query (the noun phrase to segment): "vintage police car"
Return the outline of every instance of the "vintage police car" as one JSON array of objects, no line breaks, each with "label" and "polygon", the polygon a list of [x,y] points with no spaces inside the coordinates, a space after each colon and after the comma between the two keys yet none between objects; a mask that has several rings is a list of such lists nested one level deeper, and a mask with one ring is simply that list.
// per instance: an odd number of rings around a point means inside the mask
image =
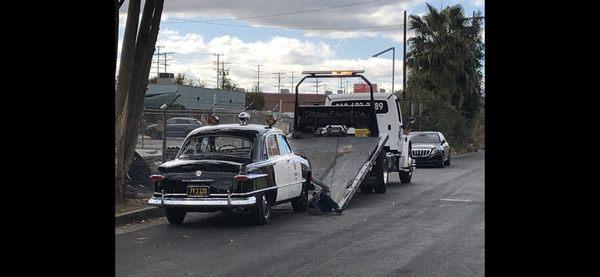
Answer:
[{"label": "vintage police car", "polygon": [[149,177],[154,183],[154,194],[147,204],[165,208],[167,219],[172,224],[181,224],[187,212],[210,212],[220,210],[238,209],[250,212],[258,224],[266,224],[270,219],[270,206],[291,201],[294,212],[306,211],[311,172],[308,160],[294,153],[281,130],[271,127],[275,122],[274,116],[267,117],[268,126],[262,125],[248,124],[250,117],[249,113],[243,112],[239,115],[240,124],[226,124],[201,127],[191,132],[186,138],[175,160],[164,163],[158,167],[158,174]]}]

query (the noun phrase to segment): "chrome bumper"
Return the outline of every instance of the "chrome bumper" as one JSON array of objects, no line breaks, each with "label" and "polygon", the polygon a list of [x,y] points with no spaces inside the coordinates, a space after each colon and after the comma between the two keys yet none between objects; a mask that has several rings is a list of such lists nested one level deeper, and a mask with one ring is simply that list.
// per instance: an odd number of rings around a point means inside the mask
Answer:
[{"label": "chrome bumper", "polygon": [[162,207],[165,206],[184,206],[191,207],[189,206],[198,207],[221,207],[225,208],[230,207],[242,207],[255,205],[257,201],[255,196],[251,196],[244,198],[177,198],[155,197],[150,198],[148,202],[149,205]]}]

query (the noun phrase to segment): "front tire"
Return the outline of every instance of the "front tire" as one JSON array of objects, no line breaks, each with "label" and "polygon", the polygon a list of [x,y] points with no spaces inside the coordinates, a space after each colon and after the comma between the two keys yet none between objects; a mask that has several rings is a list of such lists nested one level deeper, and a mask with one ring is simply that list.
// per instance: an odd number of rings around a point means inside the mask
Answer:
[{"label": "front tire", "polygon": [[178,225],[182,224],[186,214],[186,211],[176,208],[165,208],[165,210],[166,216],[170,224]]},{"label": "front tire", "polygon": [[446,166],[450,166],[451,161],[451,157],[449,154],[447,161],[445,163]]},{"label": "front tire", "polygon": [[403,183],[410,183],[412,178],[413,171],[411,170],[407,172],[405,171],[400,171],[399,174],[399,178],[402,184]]},{"label": "front tire", "polygon": [[257,206],[254,211],[254,219],[256,224],[260,225],[264,225],[270,221],[271,213],[271,204],[268,200],[265,194],[261,193],[257,195]]},{"label": "front tire", "polygon": [[444,168],[445,163],[445,159],[444,161],[443,154],[442,156],[438,162],[437,167],[440,168]]},{"label": "front tire", "polygon": [[291,202],[294,212],[302,212],[306,211],[308,204],[308,186],[309,185],[305,184],[302,186],[302,190],[300,196],[294,198]]}]

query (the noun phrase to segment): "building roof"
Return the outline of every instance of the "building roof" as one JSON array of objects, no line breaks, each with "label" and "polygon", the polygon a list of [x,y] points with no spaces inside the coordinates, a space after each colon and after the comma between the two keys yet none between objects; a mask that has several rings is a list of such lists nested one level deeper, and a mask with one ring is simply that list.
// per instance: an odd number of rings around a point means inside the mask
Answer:
[{"label": "building roof", "polygon": [[181,96],[176,99],[175,104],[183,105],[187,109],[206,109],[234,111],[242,111],[245,107],[245,93],[196,87],[173,84],[149,84],[146,94],[145,103],[146,108],[159,108],[162,104],[171,102],[178,94]]}]

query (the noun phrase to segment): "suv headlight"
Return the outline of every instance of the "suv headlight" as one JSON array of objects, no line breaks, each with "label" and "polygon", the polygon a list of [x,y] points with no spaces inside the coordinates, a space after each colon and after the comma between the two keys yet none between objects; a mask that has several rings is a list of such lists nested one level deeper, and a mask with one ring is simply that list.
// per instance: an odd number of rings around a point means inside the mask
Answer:
[{"label": "suv headlight", "polygon": [[431,155],[437,154],[441,152],[441,149],[437,148],[434,148],[433,150],[432,148]]}]

